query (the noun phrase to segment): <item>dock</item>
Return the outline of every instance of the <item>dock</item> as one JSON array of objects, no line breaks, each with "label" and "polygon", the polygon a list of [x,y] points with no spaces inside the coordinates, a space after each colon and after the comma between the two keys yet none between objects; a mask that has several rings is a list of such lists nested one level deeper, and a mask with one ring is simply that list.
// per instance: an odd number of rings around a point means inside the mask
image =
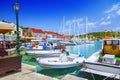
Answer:
[{"label": "dock", "polygon": [[86,73],[91,73],[93,75],[94,74],[103,76],[107,76],[106,77],[105,79],[109,78],[113,78],[120,79],[120,75],[118,74],[105,72],[100,71],[87,68],[83,68],[79,71],[88,72]]},{"label": "dock", "polygon": [[[60,79],[50,77],[46,75],[41,74],[36,72],[36,68],[37,67],[26,64],[22,63],[22,70],[20,71],[13,71],[0,75],[0,80],[58,80]],[[89,80],[87,79],[75,76],[68,74],[61,79],[59,80]]]},{"label": "dock", "polygon": [[20,71],[14,71],[10,72],[0,75],[0,80],[57,80],[59,79],[53,78],[45,75],[39,74],[41,73],[36,73],[35,68],[35,67],[30,65],[24,64],[22,62],[22,70]]},{"label": "dock", "polygon": [[88,80],[88,79],[83,78],[71,75],[67,74],[69,75],[66,75],[66,76],[61,79],[63,80]]}]

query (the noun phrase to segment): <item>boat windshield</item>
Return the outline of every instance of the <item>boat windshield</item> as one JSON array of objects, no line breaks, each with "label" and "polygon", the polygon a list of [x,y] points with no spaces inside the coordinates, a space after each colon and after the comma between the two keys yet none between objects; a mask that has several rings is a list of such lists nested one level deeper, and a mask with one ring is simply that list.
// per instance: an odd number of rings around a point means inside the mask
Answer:
[{"label": "boat windshield", "polygon": [[119,40],[105,40],[104,43],[104,45],[119,45],[120,44]]}]

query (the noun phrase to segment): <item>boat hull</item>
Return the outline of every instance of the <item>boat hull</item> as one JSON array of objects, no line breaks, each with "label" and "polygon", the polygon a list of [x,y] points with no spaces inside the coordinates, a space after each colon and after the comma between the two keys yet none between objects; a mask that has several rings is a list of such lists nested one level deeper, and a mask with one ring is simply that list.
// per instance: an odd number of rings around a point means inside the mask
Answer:
[{"label": "boat hull", "polygon": [[57,57],[61,55],[59,54],[63,53],[59,50],[44,50],[38,51],[40,50],[34,51],[35,50],[32,51],[31,49],[30,51],[26,51],[26,55],[27,54],[35,58],[38,57]]},{"label": "boat hull", "polygon": [[99,71],[111,73],[118,74],[120,74],[120,66],[118,66],[107,64],[99,63],[95,63],[85,62],[85,68],[87,68]]},{"label": "boat hull", "polygon": [[81,57],[81,61],[69,61],[63,62],[65,61],[59,61],[59,58],[49,58],[41,59],[37,58],[37,63],[38,61],[39,66],[45,69],[58,68],[67,68],[79,66],[81,65],[84,59],[82,58]]}]

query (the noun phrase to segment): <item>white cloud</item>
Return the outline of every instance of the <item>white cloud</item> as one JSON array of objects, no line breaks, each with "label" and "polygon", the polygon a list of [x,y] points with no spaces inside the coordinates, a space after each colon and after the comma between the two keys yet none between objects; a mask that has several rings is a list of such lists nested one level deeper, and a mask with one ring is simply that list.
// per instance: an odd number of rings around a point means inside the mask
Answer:
[{"label": "white cloud", "polygon": [[120,8],[116,13],[119,15],[120,15]]},{"label": "white cloud", "polygon": [[120,3],[118,3],[114,5],[113,4],[112,8],[106,11],[105,12],[105,13],[109,13],[113,11],[118,10],[120,7]]},{"label": "white cloud", "polygon": [[96,22],[90,22],[86,24],[89,26],[95,26]]},{"label": "white cloud", "polygon": [[101,21],[110,20],[111,19],[111,15],[108,15],[108,16],[104,18],[103,16],[100,20]]},{"label": "white cloud", "polygon": [[111,24],[111,21],[104,21],[99,24],[101,25],[107,25]]}]

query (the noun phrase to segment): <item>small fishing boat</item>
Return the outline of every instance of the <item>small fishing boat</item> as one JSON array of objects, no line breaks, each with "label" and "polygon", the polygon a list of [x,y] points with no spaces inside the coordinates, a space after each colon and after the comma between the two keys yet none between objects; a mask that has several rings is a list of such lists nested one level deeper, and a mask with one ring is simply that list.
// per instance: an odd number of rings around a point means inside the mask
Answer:
[{"label": "small fishing boat", "polygon": [[103,43],[102,50],[96,52],[92,55],[85,61],[83,66],[84,66],[81,70],[86,72],[100,75],[105,76],[107,76],[106,79],[109,77],[116,78],[116,79],[120,79],[120,40],[118,39],[106,39],[102,41],[104,42]]},{"label": "small fishing boat", "polygon": [[82,63],[85,59],[84,57],[80,57],[72,58],[68,56],[65,55],[67,54],[61,54],[60,57],[44,58],[41,59],[39,58],[36,59],[40,67],[45,68],[43,69],[57,68],[66,68],[75,67],[81,65]]}]

